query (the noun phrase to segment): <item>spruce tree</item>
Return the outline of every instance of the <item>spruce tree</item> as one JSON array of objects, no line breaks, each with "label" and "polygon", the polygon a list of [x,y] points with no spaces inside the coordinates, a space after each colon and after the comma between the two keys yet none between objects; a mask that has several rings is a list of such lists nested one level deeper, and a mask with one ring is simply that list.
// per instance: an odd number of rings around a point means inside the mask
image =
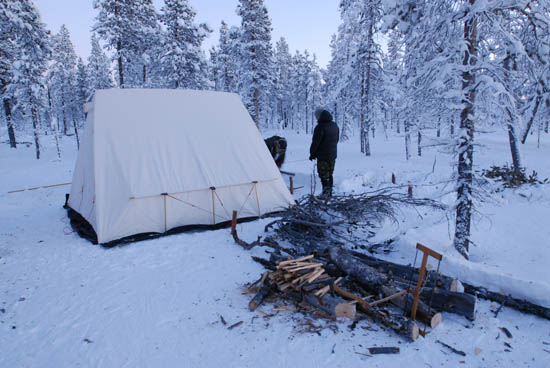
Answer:
[{"label": "spruce tree", "polygon": [[279,121],[281,121],[284,128],[288,127],[291,118],[292,94],[292,81],[291,77],[292,69],[292,57],[289,50],[289,45],[283,37],[276,43],[275,54],[275,85],[276,109]]},{"label": "spruce tree", "polygon": [[13,81],[12,66],[18,55],[17,49],[15,46],[15,24],[12,22],[15,17],[14,13],[13,1],[4,0],[0,0],[0,100],[4,114],[11,148],[16,148],[17,145],[16,140],[12,114],[13,100],[13,95],[9,90],[9,86]]},{"label": "spruce tree", "polygon": [[207,63],[201,47],[203,41],[211,31],[206,24],[194,24],[196,13],[187,0],[165,0],[165,4],[161,11],[161,19],[166,28],[163,51],[161,59],[161,70],[168,87],[173,88],[204,89],[208,87],[207,76]]},{"label": "spruce tree", "polygon": [[98,89],[107,89],[113,87],[113,82],[111,76],[110,63],[107,57],[101,48],[98,40],[94,32],[91,38],[91,52],[88,60],[87,71],[91,93]]},{"label": "spruce tree", "polygon": [[84,122],[84,105],[92,95],[89,78],[87,70],[88,70],[87,66],[83,62],[82,58],[78,58],[77,70],[76,74],[75,97],[76,101],[75,106],[75,114],[78,122]]},{"label": "spruce tree", "polygon": [[271,21],[265,6],[263,0],[239,0],[239,4],[237,9],[237,13],[241,18],[241,53],[240,58],[241,76],[241,95],[246,106],[257,126],[259,127],[261,121],[267,121],[267,116],[269,116],[269,98],[271,97],[273,85],[271,77],[273,72],[271,37]]},{"label": "spruce tree", "polygon": [[234,27],[228,28],[227,24],[222,20],[219,32],[219,41],[218,46],[216,49],[216,63],[218,71],[218,77],[216,82],[217,90],[229,92],[238,92],[239,88],[239,72],[240,50],[239,44],[240,38],[240,31],[238,27]]},{"label": "spruce tree", "polygon": [[61,123],[63,134],[67,135],[70,126],[76,118],[74,115],[75,109],[74,104],[76,103],[75,94],[77,58],[71,41],[69,32],[65,25],[62,25],[59,32],[52,38],[53,44],[53,52],[52,56],[53,62],[48,73],[49,87],[52,99],[53,111],[58,123]]},{"label": "spruce tree", "polygon": [[36,158],[40,159],[39,124],[39,115],[45,107],[44,80],[47,58],[50,51],[50,47],[46,30],[32,1],[28,0],[4,0],[3,3],[11,14],[9,28],[13,33],[17,50],[16,60],[11,67],[12,82],[8,84],[7,93],[17,101],[14,110],[20,110],[30,116],[33,128]]},{"label": "spruce tree", "polygon": [[151,63],[151,51],[159,41],[157,37],[160,32],[158,17],[151,0],[94,0],[94,8],[99,10],[93,30],[106,42],[105,48],[116,51],[113,57],[117,64],[117,77],[118,86],[122,88],[128,87],[145,86],[149,80],[148,69]]}]

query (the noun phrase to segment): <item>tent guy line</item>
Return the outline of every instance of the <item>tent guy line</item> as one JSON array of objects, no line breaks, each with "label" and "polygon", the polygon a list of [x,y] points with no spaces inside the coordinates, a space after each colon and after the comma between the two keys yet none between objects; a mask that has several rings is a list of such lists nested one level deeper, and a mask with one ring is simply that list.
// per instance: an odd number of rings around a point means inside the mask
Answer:
[{"label": "tent guy line", "polygon": [[8,194],[17,193],[21,192],[34,190],[41,189],[56,187],[70,185],[73,183],[69,182],[68,183],[64,183],[49,185],[34,187],[27,188],[14,190],[7,192]]},{"label": "tent guy line", "polygon": [[141,196],[130,196],[129,199],[131,200],[152,198],[164,195],[176,195],[190,193],[200,191],[204,191],[209,189],[211,190],[234,187],[243,186],[252,184],[253,185],[259,183],[267,183],[272,182],[278,180],[278,178],[271,179],[257,181],[254,181],[246,183],[226,185],[220,186],[212,186],[204,188],[194,189],[179,192],[175,192],[169,193],[170,192],[165,192],[158,194],[149,195]]}]

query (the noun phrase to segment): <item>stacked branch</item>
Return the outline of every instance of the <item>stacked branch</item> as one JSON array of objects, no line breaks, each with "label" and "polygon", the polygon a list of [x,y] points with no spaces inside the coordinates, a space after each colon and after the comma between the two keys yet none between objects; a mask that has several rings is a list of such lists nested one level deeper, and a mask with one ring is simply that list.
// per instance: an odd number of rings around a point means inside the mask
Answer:
[{"label": "stacked branch", "polygon": [[335,196],[326,201],[322,201],[312,196],[307,196],[301,199],[293,206],[278,215],[282,217],[272,222],[265,227],[265,231],[273,230],[278,238],[289,242],[298,248],[299,253],[306,254],[316,251],[321,251],[335,245],[351,244],[370,251],[381,250],[390,251],[392,246],[392,240],[380,243],[373,244],[369,242],[379,226],[386,220],[397,222],[396,209],[400,206],[426,206],[442,210],[446,209],[443,204],[429,199],[411,198],[405,194],[381,192],[377,194],[363,194],[357,195]]}]

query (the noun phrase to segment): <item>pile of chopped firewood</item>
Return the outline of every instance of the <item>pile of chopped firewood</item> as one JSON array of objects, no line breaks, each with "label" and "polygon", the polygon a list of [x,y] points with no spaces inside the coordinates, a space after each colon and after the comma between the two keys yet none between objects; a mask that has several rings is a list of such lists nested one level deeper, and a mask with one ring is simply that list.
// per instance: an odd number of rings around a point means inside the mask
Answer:
[{"label": "pile of chopped firewood", "polygon": [[[380,287],[382,297],[377,300],[370,300],[376,295],[362,296],[356,290],[357,288],[350,277],[334,276],[325,268],[326,262],[312,255],[299,258],[275,261],[271,272],[266,272],[257,283],[258,291],[249,304],[250,310],[255,310],[269,294],[276,295],[281,298],[294,302],[299,309],[312,313],[320,317],[333,319],[341,317],[345,317],[355,320],[368,317],[384,327],[388,328],[410,340],[415,340],[419,334],[419,327],[415,321],[404,315],[404,311],[410,313],[412,305],[411,296],[407,289],[398,289],[385,284]],[[434,328],[441,322],[441,314],[432,310],[420,301],[416,318]]]},{"label": "pile of chopped firewood", "polygon": [[290,287],[299,290],[305,286],[313,287],[327,282],[332,279],[326,274],[322,263],[310,261],[313,257],[312,255],[311,255],[297,259],[284,261],[279,262],[277,267],[279,270],[271,274],[271,280],[276,283],[280,291],[284,291]]},{"label": "pile of chopped firewood", "polygon": [[[481,286],[469,285],[435,271],[425,270],[425,277],[421,278],[419,268],[391,263],[351,249],[360,248],[371,252],[391,249],[391,240],[377,244],[368,243],[368,239],[380,223],[386,219],[395,219],[395,210],[399,205],[426,206],[444,209],[442,205],[428,199],[417,199],[393,193],[378,193],[373,195],[339,196],[322,202],[312,196],[303,198],[294,206],[279,214],[279,218],[267,225],[265,231],[270,231],[269,237],[248,243],[238,237],[236,225],[236,213],[232,224],[232,234],[236,242],[246,249],[262,246],[274,249],[269,259],[252,257],[268,270],[255,284],[257,292],[248,305],[254,311],[268,295],[294,303],[298,309],[324,318],[348,317],[356,321],[366,318],[411,340],[415,340],[420,332],[419,325],[434,329],[441,321],[441,312],[455,313],[471,320],[475,320],[477,298],[484,298],[521,311],[550,319],[550,309],[529,302],[519,298],[490,291]],[[424,280],[423,285],[416,290],[418,278]],[[290,255],[293,259],[283,257],[281,253]]]}]

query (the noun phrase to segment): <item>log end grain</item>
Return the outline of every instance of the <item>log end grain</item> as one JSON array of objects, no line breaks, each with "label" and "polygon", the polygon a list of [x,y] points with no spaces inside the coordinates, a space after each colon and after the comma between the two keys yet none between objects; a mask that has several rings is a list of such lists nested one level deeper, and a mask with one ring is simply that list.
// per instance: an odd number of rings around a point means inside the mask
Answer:
[{"label": "log end grain", "polygon": [[431,319],[430,327],[432,328],[432,329],[438,326],[442,321],[442,314],[440,313],[435,313]]},{"label": "log end grain", "polygon": [[336,317],[344,317],[348,318],[352,320],[355,320],[356,314],[356,305],[345,302],[346,303],[340,303],[336,305],[335,309],[335,313]]},{"label": "log end grain", "polygon": [[414,341],[418,339],[419,333],[419,328],[417,324],[411,321],[408,327],[408,335],[412,341]]}]

